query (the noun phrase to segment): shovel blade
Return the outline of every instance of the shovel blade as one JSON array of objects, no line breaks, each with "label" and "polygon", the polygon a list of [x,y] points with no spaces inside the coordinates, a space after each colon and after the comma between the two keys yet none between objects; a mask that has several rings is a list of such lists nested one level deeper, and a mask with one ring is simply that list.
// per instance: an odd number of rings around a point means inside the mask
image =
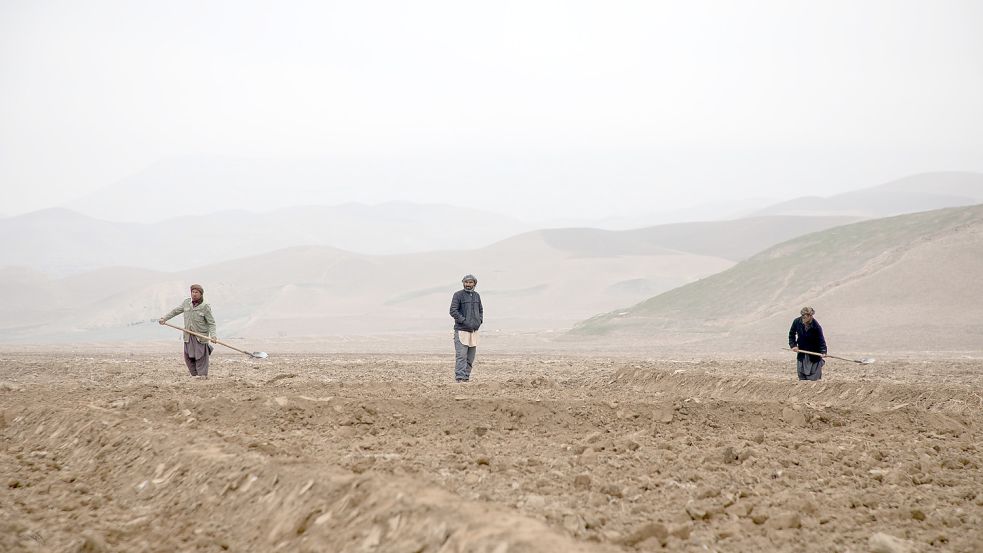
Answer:
[{"label": "shovel blade", "polygon": [[859,360],[858,359],[858,363],[865,365],[874,363],[876,359],[872,358],[864,358]]},{"label": "shovel blade", "polygon": [[252,352],[250,355],[254,358],[263,359],[268,358],[268,354],[265,352]]}]

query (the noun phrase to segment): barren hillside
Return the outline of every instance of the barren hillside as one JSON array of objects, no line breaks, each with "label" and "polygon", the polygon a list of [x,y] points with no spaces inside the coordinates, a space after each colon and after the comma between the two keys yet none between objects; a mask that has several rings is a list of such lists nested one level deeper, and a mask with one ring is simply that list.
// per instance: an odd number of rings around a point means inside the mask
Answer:
[{"label": "barren hillside", "polygon": [[749,347],[782,346],[789,324],[803,304],[815,307],[833,347],[860,349],[873,347],[912,350],[953,349],[979,349],[983,332],[965,322],[983,314],[983,285],[977,276],[983,268],[983,205],[964,208],[954,208],[868,221],[822,231],[779,244],[721,273],[659,295],[634,306],[595,317],[579,325],[576,331],[579,335],[649,336],[652,340],[714,342],[723,347]]}]

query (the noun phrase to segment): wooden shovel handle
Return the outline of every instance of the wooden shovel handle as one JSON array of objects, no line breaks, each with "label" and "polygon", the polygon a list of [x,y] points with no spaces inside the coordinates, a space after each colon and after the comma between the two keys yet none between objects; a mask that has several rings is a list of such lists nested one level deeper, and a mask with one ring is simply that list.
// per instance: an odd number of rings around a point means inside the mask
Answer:
[{"label": "wooden shovel handle", "polygon": [[841,357],[829,354],[823,354],[799,349],[798,352],[807,354],[812,355],[829,357],[841,360],[853,362],[857,363],[861,363],[861,361]]},{"label": "wooden shovel handle", "polygon": [[[211,337],[189,330],[185,328],[170,324],[165,321],[163,325],[183,331],[195,336],[205,339],[209,341],[213,341]],[[252,353],[242,350],[221,341],[214,339],[215,343],[219,344],[244,354],[252,356]]]}]

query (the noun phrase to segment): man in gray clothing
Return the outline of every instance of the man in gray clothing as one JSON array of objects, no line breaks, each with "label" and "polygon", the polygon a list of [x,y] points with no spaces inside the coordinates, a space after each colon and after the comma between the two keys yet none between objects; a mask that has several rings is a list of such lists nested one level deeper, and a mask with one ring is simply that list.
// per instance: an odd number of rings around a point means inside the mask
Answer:
[{"label": "man in gray clothing", "polygon": [[[158,320],[162,326],[166,321],[182,313],[184,314],[184,329],[209,336],[214,343],[216,337],[216,324],[210,306],[203,298],[203,287],[194,283],[190,288],[191,296],[180,305]],[[207,378],[208,374],[209,357],[213,347],[208,341],[185,332],[183,336],[184,344],[184,358],[191,377]]]},{"label": "man in gray clothing", "polygon": [[456,292],[452,298],[449,313],[455,322],[454,329],[454,340],[456,356],[455,371],[455,382],[468,382],[475,357],[477,344],[477,332],[483,322],[483,308],[480,296],[474,289],[478,282],[474,275],[468,274],[462,278],[463,289]]}]

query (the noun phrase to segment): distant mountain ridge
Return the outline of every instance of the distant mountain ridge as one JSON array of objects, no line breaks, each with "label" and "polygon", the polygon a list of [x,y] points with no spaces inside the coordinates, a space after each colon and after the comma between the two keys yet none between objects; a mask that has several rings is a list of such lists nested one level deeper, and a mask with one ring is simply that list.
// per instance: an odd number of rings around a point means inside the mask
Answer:
[{"label": "distant mountain ridge", "polygon": [[[222,315],[224,331],[253,336],[309,336],[431,331],[445,325],[448,295],[464,272],[479,274],[481,291],[490,295],[495,329],[555,332],[602,312],[577,327],[577,335],[699,342],[705,340],[746,346],[780,335],[790,310],[796,313],[800,303],[816,304],[820,320],[851,331],[839,344],[872,336],[882,342],[905,316],[895,305],[927,315],[922,330],[940,344],[953,342],[961,330],[944,317],[963,308],[977,309],[981,253],[977,206],[857,222],[856,216],[763,216],[735,220],[664,225],[620,231],[579,228],[535,230],[480,241],[483,213],[450,206],[393,203],[376,206],[297,207],[260,214],[238,211],[182,217],[160,224],[110,223],[58,208],[1,220],[0,281],[0,340],[145,339],[157,330],[129,326],[170,308],[192,282],[202,282]],[[922,189],[939,177],[920,175],[857,192],[856,206],[880,204],[882,196],[926,199]],[[449,246],[435,251],[367,255],[342,249],[334,242],[408,248],[424,239],[439,239]],[[976,177],[961,174],[931,191],[948,199],[972,197]],[[501,218],[491,213],[487,228],[500,229]],[[955,302],[951,291],[965,289],[973,293]],[[866,310],[889,314],[887,323],[870,316]]]},{"label": "distant mountain ridge", "polygon": [[593,314],[667,290],[730,267],[739,256],[787,237],[841,224],[849,218],[768,217],[746,220],[675,225],[630,231],[601,231],[594,229],[555,229],[524,233],[481,248],[370,257],[325,246],[299,246],[205,265],[175,273],[123,267],[106,268],[54,280],[26,269],[9,268],[0,272],[0,303],[14,307],[7,321],[0,315],[0,332],[8,339],[90,337],[127,335],[129,322],[149,319],[185,293],[189,282],[201,282],[222,314],[224,327],[238,333],[265,335],[367,334],[438,329],[445,320],[448,299],[462,273],[473,272],[480,277],[480,291],[489,294],[490,318],[498,328],[525,330],[558,330]]},{"label": "distant mountain ridge", "polygon": [[479,247],[529,229],[526,224],[510,218],[477,210],[453,206],[393,202],[379,205],[348,204],[337,206],[310,206],[283,208],[267,212],[225,211],[199,216],[184,216],[158,223],[132,223],[103,221],[64,208],[53,208],[0,220],[0,235],[9,238],[0,243],[0,264],[28,266],[56,276],[79,273],[109,266],[130,266],[165,271],[183,270],[200,265],[302,245],[323,245],[369,255],[384,255],[457,248],[465,241],[460,235],[466,232],[468,244]]},{"label": "distant mountain ridge", "polygon": [[844,215],[870,218],[887,216],[983,203],[983,174],[970,172],[957,172],[953,171],[916,174],[875,186],[827,197],[808,196],[798,198],[773,205],[753,213],[753,215]]},{"label": "distant mountain ridge", "polygon": [[[326,246],[365,255],[393,255],[431,251],[479,248],[499,241],[518,244],[523,238],[515,233],[527,230],[522,222],[475,210],[450,206],[409,204],[397,202],[372,206],[356,204],[286,208],[265,213],[226,211],[204,216],[187,216],[152,224],[105,222],[66,209],[54,208],[0,220],[0,234],[13,238],[0,243],[0,264],[11,266],[26,266],[57,277],[112,266],[128,266],[160,271],[175,271],[296,246]],[[555,247],[576,255],[649,254],[661,249],[739,260],[787,236],[793,236],[858,220],[850,217],[799,217],[766,217],[732,221],[676,224],[622,231],[590,229],[550,229],[528,232],[539,233]]]},{"label": "distant mountain ridge", "polygon": [[629,280],[645,282],[648,289],[663,291],[732,265],[725,259],[672,252],[584,259],[556,249],[533,236],[520,248],[493,246],[477,250],[381,256],[365,256],[319,246],[296,247],[173,273],[123,268],[110,268],[54,280],[26,269],[0,268],[0,303],[9,308],[0,313],[0,339],[7,342],[140,339],[161,338],[157,325],[133,325],[158,317],[185,297],[190,282],[201,282],[219,320],[221,335],[272,337],[430,332],[450,329],[449,302],[464,272],[479,276],[479,290],[486,299],[487,330],[559,330],[586,316],[643,296],[646,288],[623,288],[618,283]]}]

